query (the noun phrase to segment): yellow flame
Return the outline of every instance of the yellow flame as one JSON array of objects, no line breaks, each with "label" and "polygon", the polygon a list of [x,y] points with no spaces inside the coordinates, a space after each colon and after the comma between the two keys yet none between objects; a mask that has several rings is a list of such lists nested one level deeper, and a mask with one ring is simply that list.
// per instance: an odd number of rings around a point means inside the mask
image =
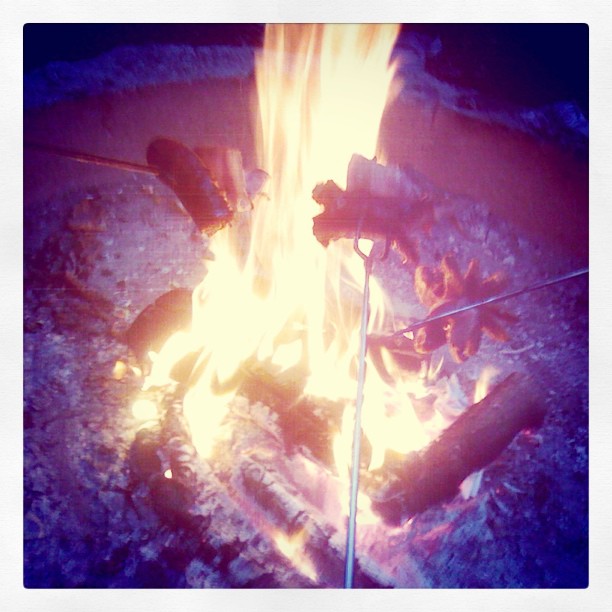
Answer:
[{"label": "yellow flame", "polygon": [[499,369],[491,365],[487,365],[482,370],[476,383],[474,395],[474,403],[478,403],[487,396],[490,386],[495,378],[499,373]]},{"label": "yellow flame", "polygon": [[135,400],[131,408],[133,417],[140,421],[147,421],[156,419],[158,415],[157,403],[151,399],[145,398],[140,398]]},{"label": "yellow flame", "polygon": [[281,531],[276,532],[273,537],[275,544],[280,552],[291,561],[296,568],[304,575],[317,582],[317,572],[312,561],[305,551],[304,547],[306,542],[307,536],[305,528],[291,535],[288,535]]},{"label": "yellow flame", "polygon": [[[202,349],[196,366],[197,382],[191,381],[183,405],[197,450],[203,456],[209,455],[219,435],[228,404],[241,382],[241,367],[252,357],[282,369],[298,365],[308,374],[305,392],[347,402],[349,424],[356,390],[355,357],[358,353],[363,263],[353,252],[351,240],[337,240],[324,249],[312,234],[312,217],[321,211],[310,195],[317,184],[331,179],[345,189],[349,161],[355,153],[370,158],[383,152],[377,150],[378,131],[396,69],[389,59],[400,27],[395,25],[278,24],[266,27],[264,47],[256,59],[256,84],[260,114],[259,165],[269,172],[268,198],[261,198],[252,211],[237,212],[232,226],[215,233],[210,242],[216,259],[209,264],[207,275],[193,293],[193,324],[189,335],[177,334],[156,357],[148,384],[160,384],[169,377],[173,364],[190,351]],[[373,466],[381,464],[387,446],[404,453],[427,442],[426,437],[402,386],[392,392],[370,367],[365,389],[364,427],[373,447]],[[371,328],[387,307],[382,290],[371,278]],[[351,457],[347,449],[352,428],[345,425],[336,454]]]},{"label": "yellow flame", "polygon": [[[361,261],[353,256],[350,244],[334,243],[324,250],[312,234],[312,217],[321,211],[310,195],[316,184],[331,179],[344,187],[349,160],[355,152],[370,158],[376,154],[378,129],[395,69],[388,63],[399,27],[386,25],[312,25],[275,25],[267,27],[263,50],[256,59],[256,79],[260,116],[259,165],[271,173],[267,199],[262,198],[252,212],[238,213],[234,225],[214,235],[210,245],[216,256],[200,286],[194,292],[193,334],[204,348],[198,366],[203,373],[184,399],[184,408],[201,455],[209,454],[224,413],[224,407],[239,383],[239,368],[248,359],[268,360],[283,368],[301,364],[309,373],[307,391],[333,399],[354,397],[355,379],[350,375],[351,363],[358,349],[359,295],[362,276]],[[353,304],[339,293],[342,282],[354,289]]]},{"label": "yellow flame", "polygon": [[127,364],[121,360],[117,360],[114,365],[112,375],[115,380],[122,380],[125,376],[127,372],[128,368]]}]

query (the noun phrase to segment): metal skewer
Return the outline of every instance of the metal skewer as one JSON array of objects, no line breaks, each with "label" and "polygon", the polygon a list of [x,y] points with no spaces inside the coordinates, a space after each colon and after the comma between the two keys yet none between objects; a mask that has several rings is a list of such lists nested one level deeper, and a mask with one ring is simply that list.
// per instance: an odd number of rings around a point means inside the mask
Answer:
[{"label": "metal skewer", "polygon": [[148,174],[156,176],[160,176],[160,169],[151,166],[100,156],[79,151],[73,149],[26,141],[23,146],[30,149],[52,154],[82,162],[105,166],[123,170]]},{"label": "metal skewer", "polygon": [[[360,344],[358,358],[358,379],[353,436],[351,472],[351,480],[345,562],[345,574],[344,587],[348,589],[352,588],[354,572],[356,524],[357,505],[359,484],[359,475],[361,448],[361,419],[364,394],[364,387],[366,368],[367,336],[367,329],[370,311],[369,304],[369,283],[374,261],[372,254],[366,255],[359,246],[361,226],[360,222],[354,242],[354,250],[364,262],[364,282],[360,336]],[[389,251],[386,247],[380,259],[384,259]]]},{"label": "metal skewer", "polygon": [[410,325],[384,336],[389,337],[401,336],[413,331],[430,323],[438,321],[450,316],[462,313],[466,311],[502,301],[530,292],[569,280],[589,273],[589,268],[584,268],[545,280],[537,282],[531,285],[484,299],[478,302],[451,309],[446,311],[413,323]]},{"label": "metal skewer", "polygon": [[229,223],[233,217],[233,211],[228,204],[225,193],[221,191],[209,169],[205,167],[196,153],[178,141],[166,138],[157,138],[150,143],[147,150],[147,165],[110,158],[63,147],[26,141],[23,145],[27,148],[59,156],[80,162],[109,167],[125,171],[153,175],[173,191],[200,231],[211,235]]}]

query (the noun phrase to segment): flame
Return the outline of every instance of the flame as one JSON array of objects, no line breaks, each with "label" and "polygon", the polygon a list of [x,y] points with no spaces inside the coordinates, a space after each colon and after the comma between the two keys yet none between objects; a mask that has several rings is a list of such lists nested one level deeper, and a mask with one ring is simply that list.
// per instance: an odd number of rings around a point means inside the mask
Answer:
[{"label": "flame", "polygon": [[500,373],[499,369],[492,365],[487,365],[482,370],[476,383],[474,395],[474,403],[477,403],[483,400],[488,394],[491,384],[495,378]]},{"label": "flame", "polygon": [[273,541],[280,552],[291,561],[298,571],[312,580],[316,582],[318,578],[317,572],[312,561],[305,552],[305,545],[307,537],[306,530],[302,529],[292,535],[288,535],[281,531],[277,531],[273,536]]},{"label": "flame", "polygon": [[[314,186],[331,179],[345,189],[349,162],[354,154],[381,159],[384,152],[378,149],[378,132],[384,109],[392,94],[395,65],[389,60],[400,27],[395,25],[301,25],[279,24],[267,27],[263,49],[256,59],[256,85],[260,114],[258,150],[258,164],[269,172],[268,197],[260,197],[252,210],[237,210],[233,224],[212,235],[210,247],[215,255],[201,284],[194,290],[192,329],[172,336],[156,357],[145,387],[169,382],[173,366],[185,355],[196,351],[200,354],[182,406],[190,425],[193,443],[202,457],[210,456],[216,441],[229,433],[223,426],[229,403],[239,387],[243,369],[252,359],[267,365],[273,373],[294,367],[305,376],[305,393],[347,403],[341,432],[334,445],[342,499],[346,498],[356,385],[355,360],[359,347],[359,331],[364,270],[362,260],[354,254],[351,240],[337,240],[324,249],[312,233],[312,218],[321,211],[311,196]],[[421,394],[422,382],[404,380],[399,372],[393,390],[369,367],[364,389],[363,427],[372,449],[370,468],[381,466],[387,447],[405,453],[428,444],[436,427],[426,428],[418,421],[407,393]],[[379,325],[391,311],[381,287],[370,277],[370,330]],[[360,500],[360,523],[371,519],[368,500]]]},{"label": "flame", "polygon": [[156,402],[151,399],[142,397],[135,400],[131,408],[133,417],[140,421],[148,421],[156,419],[158,416],[158,407]]},{"label": "flame", "polygon": [[[487,395],[490,389],[491,384],[495,378],[500,372],[496,366],[488,365],[483,368],[475,385],[474,400],[474,404],[482,401]],[[467,477],[461,484],[459,489],[463,499],[469,499],[475,497],[479,492],[482,481],[484,470],[478,470]]]},{"label": "flame", "polygon": [[[280,370],[297,366],[307,377],[306,392],[336,400],[355,397],[355,378],[350,369],[358,348],[358,330],[363,272],[360,260],[353,255],[350,241],[337,241],[324,249],[312,234],[312,217],[321,211],[310,195],[315,185],[330,179],[344,187],[349,160],[356,153],[370,158],[377,154],[377,133],[396,68],[389,61],[400,26],[391,25],[302,25],[280,24],[267,26],[263,50],[256,59],[256,82],[260,115],[259,165],[269,171],[268,198],[260,198],[252,211],[237,211],[234,224],[214,234],[210,243],[216,259],[208,265],[207,275],[194,292],[192,329],[188,334],[180,333],[171,338],[156,357],[146,385],[160,385],[169,379],[173,365],[189,352],[201,351],[194,370],[199,375],[184,397],[183,407],[190,424],[194,444],[203,457],[211,452],[230,401],[240,383],[241,369],[251,358]],[[373,320],[384,310],[384,297],[379,287],[371,287]]]}]

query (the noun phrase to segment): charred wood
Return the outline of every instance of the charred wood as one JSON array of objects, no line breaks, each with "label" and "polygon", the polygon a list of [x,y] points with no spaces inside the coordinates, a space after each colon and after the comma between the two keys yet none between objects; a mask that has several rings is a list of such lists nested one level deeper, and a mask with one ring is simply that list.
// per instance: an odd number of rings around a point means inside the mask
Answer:
[{"label": "charred wood", "polygon": [[334,402],[328,399],[303,396],[292,405],[283,409],[277,408],[279,426],[282,431],[284,440],[289,452],[294,452],[298,449],[304,450],[310,454],[317,460],[329,467],[334,465],[333,448],[334,439],[341,429],[341,423],[344,406],[343,402]]},{"label": "charred wood", "polygon": [[399,525],[418,513],[434,505],[451,499],[455,496],[462,481],[471,473],[487,466],[496,459],[520,431],[537,426],[542,422],[545,411],[543,401],[537,393],[534,381],[528,377],[514,372],[500,383],[480,402],[470,407],[434,441],[421,451],[412,453],[407,456],[388,456],[384,467],[371,474],[364,474],[364,487],[373,500],[373,508],[388,524]]},{"label": "charred wood", "polygon": [[[247,458],[242,463],[240,468],[245,488],[249,495],[288,538],[298,542],[295,553],[298,564],[304,567],[307,563],[317,575],[319,583],[326,586],[337,586],[341,585],[344,568],[344,536],[318,512],[303,501],[297,489],[280,474],[262,462]],[[360,568],[358,559],[356,584],[362,588],[388,586],[390,581],[379,568],[371,573]]]},{"label": "charred wood", "polygon": [[417,352],[414,346],[413,340],[404,336],[372,336],[368,336],[368,353],[372,363],[383,381],[392,386],[395,384],[393,377],[389,371],[385,359],[385,354],[391,357],[396,367],[402,371],[407,371],[418,372],[421,368],[422,363],[427,357]]},{"label": "charred wood", "polygon": [[344,404],[327,399],[308,396],[303,393],[306,373],[300,368],[292,368],[278,375],[271,372],[260,364],[253,364],[244,370],[246,375],[239,392],[253,401],[260,401],[267,405],[277,416],[277,420],[286,449],[291,454],[301,450],[329,467],[334,466],[333,441],[340,429]]},{"label": "charred wood", "polygon": [[[262,532],[270,535],[279,549],[292,559],[297,568],[321,587],[336,587],[341,586],[344,568],[344,530],[337,493],[337,480],[324,468],[315,477],[306,465],[310,462],[299,455],[288,458],[274,413],[260,404],[251,404],[245,401],[233,411],[231,425],[235,436],[220,448],[213,466],[215,473],[224,474],[223,481],[231,495],[236,495],[241,502],[246,516],[266,517],[262,524]],[[369,563],[366,569],[358,565],[356,584],[362,587],[378,587],[391,585],[390,579],[384,570],[375,563]],[[329,504],[336,509],[331,511]]]},{"label": "charred wood", "polygon": [[289,368],[283,372],[277,367],[265,362],[259,362],[254,359],[244,363],[240,373],[242,377],[239,388],[239,392],[253,401],[260,401],[275,409],[283,410],[297,402],[302,395],[306,380],[306,373],[301,367]]},{"label": "charred wood", "polygon": [[[250,587],[258,586],[304,588],[317,586],[312,580],[294,567],[293,563],[278,550],[270,534],[253,518],[247,515],[241,502],[233,499],[231,489],[217,477],[211,464],[198,456],[192,444],[186,422],[182,413],[182,388],[160,392],[159,402],[162,415],[158,425],[142,429],[138,432],[130,450],[129,458],[132,481],[129,498],[141,520],[157,520],[159,524],[160,563],[171,565],[173,569],[185,573],[188,586],[199,588]],[[179,555],[177,547],[187,552]],[[174,550],[169,560],[165,556]],[[155,511],[152,518],[148,509]],[[170,540],[174,542],[172,546],[166,545]]]}]

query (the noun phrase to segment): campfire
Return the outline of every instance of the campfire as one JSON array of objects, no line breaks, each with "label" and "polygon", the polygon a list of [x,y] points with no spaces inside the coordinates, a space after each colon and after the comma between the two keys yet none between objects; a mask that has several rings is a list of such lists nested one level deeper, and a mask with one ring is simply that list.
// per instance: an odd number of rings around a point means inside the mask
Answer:
[{"label": "campfire", "polygon": [[[150,182],[143,193],[179,210],[200,249],[205,270],[198,282],[162,291],[114,330],[116,352],[110,379],[131,389],[122,402],[131,426],[123,433],[121,507],[161,526],[165,534],[150,544],[150,562],[160,558],[191,587],[413,587],[431,584],[415,550],[435,551],[452,531],[452,519],[440,512],[477,515],[487,505],[509,513],[504,494],[525,495],[518,485],[482,484],[485,469],[504,475],[504,455],[529,456],[539,440],[551,401],[536,374],[520,361],[536,343],[523,332],[524,302],[546,288],[576,286],[587,273],[585,267],[566,268],[544,278],[515,275],[520,249],[496,259],[494,249],[480,257],[478,243],[487,213],[484,207],[461,205],[461,198],[433,186],[427,179],[390,161],[378,129],[402,90],[395,47],[400,28],[389,25],[269,25],[254,64],[258,111],[255,164],[237,148],[200,143],[191,147],[168,135],[151,135],[144,165],[50,144],[25,143],[35,151],[145,175]],[[62,282],[112,326],[104,309],[115,309],[72,270],[61,270]],[[85,198],[69,219],[74,233],[100,232],[98,197]],[[125,550],[116,546],[104,559],[109,575]],[[491,231],[502,237],[504,224]]]}]

